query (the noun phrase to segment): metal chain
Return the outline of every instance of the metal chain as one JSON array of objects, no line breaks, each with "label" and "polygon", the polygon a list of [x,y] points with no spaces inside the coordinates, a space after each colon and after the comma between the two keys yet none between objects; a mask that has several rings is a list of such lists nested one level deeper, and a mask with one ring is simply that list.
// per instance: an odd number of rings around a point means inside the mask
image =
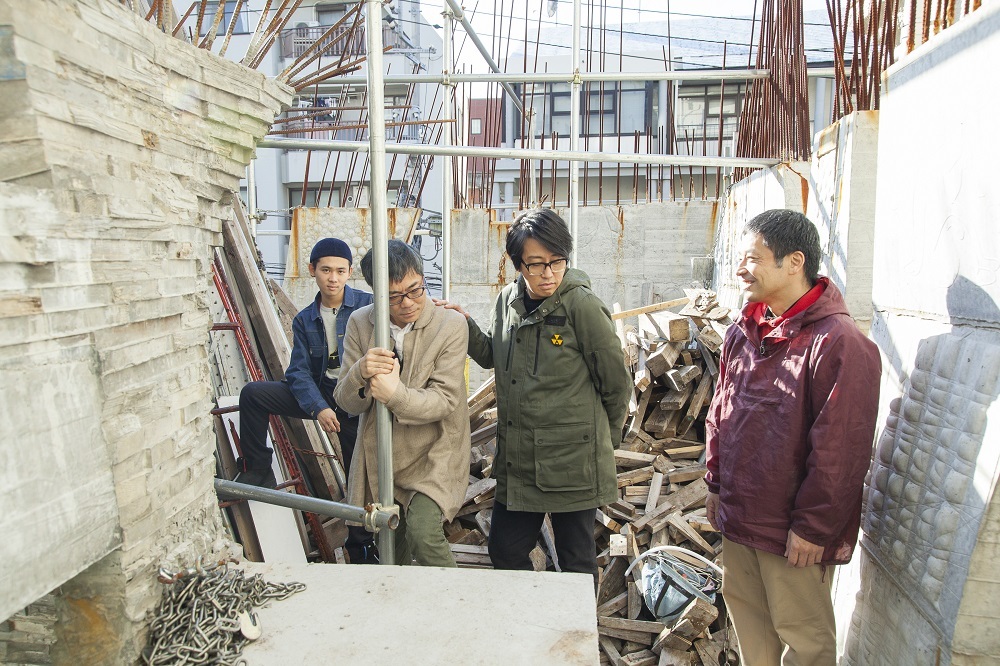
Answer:
[{"label": "metal chain", "polygon": [[258,573],[247,578],[242,570],[228,567],[237,560],[222,560],[204,567],[200,557],[196,567],[174,571],[161,568],[157,579],[167,587],[152,624],[147,646],[142,653],[142,660],[146,665],[175,664],[233,666],[246,666],[247,661],[240,657],[245,644],[260,634],[257,619],[251,609],[264,606],[272,600],[281,600],[305,589],[305,584],[295,582],[285,584],[265,582]]}]

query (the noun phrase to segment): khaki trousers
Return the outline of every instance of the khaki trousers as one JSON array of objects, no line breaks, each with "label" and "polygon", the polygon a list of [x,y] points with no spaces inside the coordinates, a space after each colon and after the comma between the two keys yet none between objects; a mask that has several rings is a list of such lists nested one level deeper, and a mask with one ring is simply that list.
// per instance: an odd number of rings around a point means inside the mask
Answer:
[{"label": "khaki trousers", "polygon": [[409,565],[413,559],[420,566],[456,567],[456,563],[443,530],[443,516],[438,504],[425,495],[418,492],[412,498],[405,512],[400,518],[399,525],[395,532],[396,562],[401,565]]},{"label": "khaki trousers", "polygon": [[786,558],[738,544],[724,538],[723,545],[724,574],[722,591],[739,641],[742,665],[752,666],[834,666],[836,662],[836,631],[831,592],[833,572],[832,567],[812,566],[804,568],[789,568]]}]

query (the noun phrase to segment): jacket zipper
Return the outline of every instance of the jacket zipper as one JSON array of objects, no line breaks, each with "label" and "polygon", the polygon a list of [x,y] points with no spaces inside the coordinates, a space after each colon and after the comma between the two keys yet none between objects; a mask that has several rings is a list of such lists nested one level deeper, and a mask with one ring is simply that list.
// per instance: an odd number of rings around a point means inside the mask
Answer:
[{"label": "jacket zipper", "polygon": [[533,374],[537,375],[540,343],[541,326],[539,324],[539,327],[536,331],[536,345],[534,359],[534,369]]},{"label": "jacket zipper", "polygon": [[595,376],[597,380],[597,388],[599,394],[603,394],[603,387],[602,378],[599,369],[599,364],[598,357],[596,352],[590,352],[593,360],[594,370]]},{"label": "jacket zipper", "polygon": [[505,371],[509,372],[510,370],[513,349],[515,332],[515,328],[512,326],[509,331],[510,339],[508,350],[508,355],[506,360],[506,364]]}]

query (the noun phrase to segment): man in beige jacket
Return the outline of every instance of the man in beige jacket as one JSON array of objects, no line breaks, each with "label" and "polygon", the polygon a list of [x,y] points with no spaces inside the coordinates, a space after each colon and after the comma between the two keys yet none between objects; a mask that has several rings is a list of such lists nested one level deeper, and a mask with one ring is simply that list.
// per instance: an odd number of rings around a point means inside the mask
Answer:
[{"label": "man in beige jacket", "polygon": [[[442,528],[443,520],[452,520],[463,502],[468,480],[471,442],[464,370],[468,343],[468,327],[464,317],[456,311],[433,307],[426,294],[421,257],[405,243],[392,239],[388,249],[390,325],[394,350],[374,347],[374,305],[357,310],[348,322],[344,343],[343,371],[334,394],[337,403],[350,414],[360,414],[359,434],[350,469],[349,502],[361,506],[377,497],[377,448],[375,428],[375,401],[385,404],[393,415],[394,498],[403,511],[395,539],[398,563],[454,567],[455,562]],[[366,283],[373,285],[372,254],[368,253],[360,262]]]}]

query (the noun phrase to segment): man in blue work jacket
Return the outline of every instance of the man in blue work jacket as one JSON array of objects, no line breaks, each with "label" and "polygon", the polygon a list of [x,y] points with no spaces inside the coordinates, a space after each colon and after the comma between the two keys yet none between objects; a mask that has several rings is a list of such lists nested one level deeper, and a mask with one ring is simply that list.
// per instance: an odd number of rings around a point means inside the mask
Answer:
[{"label": "man in blue work jacket", "polygon": [[[293,344],[290,363],[283,381],[248,382],[240,394],[240,429],[242,456],[238,460],[239,473],[235,482],[274,489],[276,481],[271,465],[272,450],[265,444],[270,414],[288,417],[317,420],[325,432],[338,432],[345,465],[349,469],[357,435],[358,417],[349,415],[336,404],[332,395],[340,374],[344,335],[348,320],[354,311],[373,302],[373,295],[346,285],[351,273],[353,258],[350,247],[341,239],[325,238],[317,242],[310,255],[309,271],[320,289],[312,303],[297,314],[293,321]],[[347,550],[353,562],[373,560],[371,539],[360,532],[348,539]]]}]

